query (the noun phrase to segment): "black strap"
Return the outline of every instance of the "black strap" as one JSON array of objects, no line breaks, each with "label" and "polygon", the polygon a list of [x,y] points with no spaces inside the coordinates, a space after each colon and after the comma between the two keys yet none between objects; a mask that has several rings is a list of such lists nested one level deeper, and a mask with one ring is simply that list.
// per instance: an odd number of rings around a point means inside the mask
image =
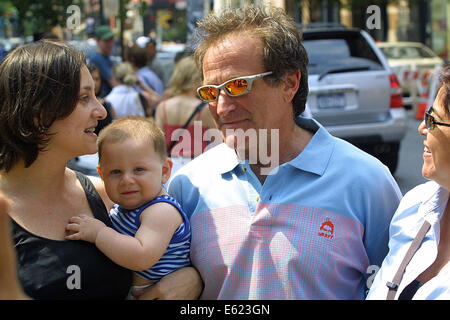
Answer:
[{"label": "black strap", "polygon": [[[195,109],[190,116],[182,128],[182,130],[185,130],[188,126],[189,124],[196,115],[199,111],[200,112],[205,105],[204,101],[203,103],[202,101]],[[168,155],[171,156],[171,151],[175,145],[178,141],[181,135],[181,132],[177,137],[177,138],[172,141],[171,144],[168,149]]]},{"label": "black strap", "polygon": [[408,264],[417,250],[420,246],[426,234],[431,226],[429,222],[425,220],[411,244],[406,254],[395,275],[391,283],[389,280],[385,285],[389,288],[386,300],[394,300],[396,292],[400,284],[405,269]]}]

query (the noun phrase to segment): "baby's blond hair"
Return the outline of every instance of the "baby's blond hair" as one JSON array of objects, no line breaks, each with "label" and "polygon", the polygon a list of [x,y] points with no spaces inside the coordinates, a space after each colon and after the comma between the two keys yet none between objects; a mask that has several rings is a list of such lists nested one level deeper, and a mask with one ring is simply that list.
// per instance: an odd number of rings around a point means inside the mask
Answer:
[{"label": "baby's blond hair", "polygon": [[[166,142],[164,133],[155,123],[152,119],[136,116],[130,116],[118,119],[103,129],[100,133],[97,141],[99,162],[101,161],[103,145],[109,142],[121,142],[127,139],[131,138],[135,140],[147,140],[152,143],[155,151],[160,157],[163,162],[167,157]],[[118,150],[118,152],[123,152],[123,150]]]}]

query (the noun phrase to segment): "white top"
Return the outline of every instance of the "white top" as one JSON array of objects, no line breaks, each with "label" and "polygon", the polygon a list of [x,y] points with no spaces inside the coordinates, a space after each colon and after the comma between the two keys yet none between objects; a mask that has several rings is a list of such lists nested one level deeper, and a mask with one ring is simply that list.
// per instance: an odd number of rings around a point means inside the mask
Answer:
[{"label": "white top", "polygon": [[120,85],[113,88],[112,90],[105,98],[106,101],[110,102],[118,118],[129,116],[140,116],[145,117],[144,109],[139,99],[138,92],[133,88],[129,86],[124,85]]},{"label": "white top", "polygon": [[[449,199],[449,191],[438,185],[434,180],[416,187],[407,193],[402,200],[394,216],[390,226],[389,252],[375,277],[369,293],[367,299],[382,300],[386,299],[388,291],[387,282],[392,280],[413,240],[425,219],[432,225],[422,243],[406,268],[395,297],[396,300],[403,290],[436,260],[440,235],[440,222]],[[450,299],[450,264],[448,264],[436,276],[425,283],[418,289],[413,298],[418,300],[439,299]]]}]

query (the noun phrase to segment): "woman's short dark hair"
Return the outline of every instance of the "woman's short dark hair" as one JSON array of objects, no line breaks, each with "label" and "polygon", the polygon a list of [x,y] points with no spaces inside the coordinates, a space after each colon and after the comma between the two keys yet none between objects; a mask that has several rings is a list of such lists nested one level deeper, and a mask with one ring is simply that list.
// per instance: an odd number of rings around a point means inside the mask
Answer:
[{"label": "woman's short dark hair", "polygon": [[225,10],[219,15],[210,14],[205,18],[198,22],[196,30],[196,39],[199,43],[195,51],[195,58],[201,69],[206,50],[219,41],[234,33],[245,34],[250,33],[259,37],[263,43],[263,60],[265,71],[272,71],[272,74],[264,78],[267,82],[275,85],[285,79],[286,74],[300,70],[301,76],[299,88],[293,99],[293,114],[295,118],[304,112],[308,93],[308,58],[307,53],[301,42],[302,35],[293,19],[287,15],[282,9],[278,8],[265,9],[264,7],[250,5],[243,8],[235,9],[230,8]]},{"label": "woman's short dark hair", "polygon": [[36,159],[39,153],[45,150],[51,137],[48,131],[50,126],[57,120],[62,119],[70,115],[77,105],[80,87],[80,70],[86,63],[84,55],[74,48],[62,42],[50,40],[43,40],[18,47],[9,53],[0,66],[0,170],[8,171],[21,160],[24,162],[25,167],[29,167]]}]

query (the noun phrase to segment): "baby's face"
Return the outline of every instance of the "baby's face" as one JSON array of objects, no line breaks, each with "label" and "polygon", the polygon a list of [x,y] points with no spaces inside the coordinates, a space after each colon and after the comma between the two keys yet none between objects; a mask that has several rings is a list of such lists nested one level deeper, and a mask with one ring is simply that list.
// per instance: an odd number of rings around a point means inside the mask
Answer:
[{"label": "baby's face", "polygon": [[117,142],[108,142],[103,145],[100,166],[100,173],[105,185],[106,191],[109,197],[114,203],[118,204],[127,209],[134,209],[153,199],[163,191],[162,186],[165,181],[163,171],[164,163],[155,151],[153,146],[146,141],[139,141],[132,139],[126,139],[125,141]]}]

